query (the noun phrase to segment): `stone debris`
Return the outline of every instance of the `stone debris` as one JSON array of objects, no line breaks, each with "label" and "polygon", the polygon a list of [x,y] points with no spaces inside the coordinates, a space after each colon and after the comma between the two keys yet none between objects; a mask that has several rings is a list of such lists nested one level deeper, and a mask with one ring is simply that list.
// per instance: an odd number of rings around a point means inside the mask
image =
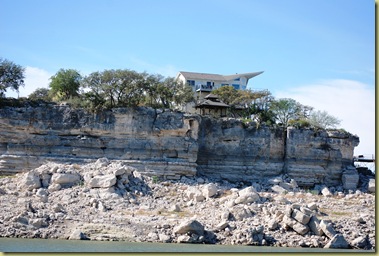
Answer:
[{"label": "stone debris", "polygon": [[[345,248],[375,250],[375,194],[362,192],[362,190],[344,190],[343,186],[337,187],[318,186],[311,190],[305,190],[299,187],[287,176],[276,176],[268,182],[256,182],[249,184],[222,182],[196,177],[182,177],[177,180],[160,180],[144,175],[123,161],[113,161],[103,158],[94,162],[81,165],[69,164],[47,163],[31,171],[0,179],[0,199],[1,203],[0,226],[0,237],[46,238],[88,240],[120,240],[140,242],[181,243],[202,243],[269,246],[322,248]],[[311,192],[318,190],[320,194]]]}]

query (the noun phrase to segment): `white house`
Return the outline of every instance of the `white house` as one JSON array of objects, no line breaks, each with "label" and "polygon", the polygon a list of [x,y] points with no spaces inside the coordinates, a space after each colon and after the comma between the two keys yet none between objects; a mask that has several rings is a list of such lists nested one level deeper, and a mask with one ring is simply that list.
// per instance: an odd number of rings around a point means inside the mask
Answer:
[{"label": "white house", "polygon": [[204,100],[205,96],[209,94],[213,89],[217,89],[221,87],[230,85],[239,90],[246,90],[249,79],[254,77],[263,73],[263,71],[257,72],[228,75],[211,74],[205,73],[200,73],[180,71],[176,76],[176,80],[188,85],[191,86],[193,91],[194,91],[196,102],[185,105],[187,106],[182,106],[182,110],[184,111],[193,113],[196,112],[195,105],[199,103]]},{"label": "white house", "polygon": [[187,84],[192,87],[194,92],[200,89],[211,91],[218,88],[222,86],[230,85],[239,90],[246,90],[249,79],[250,79],[264,72],[263,71],[257,72],[228,75],[211,74],[180,71],[176,76],[176,80],[181,81],[185,84]]}]

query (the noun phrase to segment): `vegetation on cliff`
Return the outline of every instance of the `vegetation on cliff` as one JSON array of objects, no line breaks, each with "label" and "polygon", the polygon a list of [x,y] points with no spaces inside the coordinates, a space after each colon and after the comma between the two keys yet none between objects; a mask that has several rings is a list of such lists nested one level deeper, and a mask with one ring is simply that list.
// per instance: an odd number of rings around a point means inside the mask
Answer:
[{"label": "vegetation on cliff", "polygon": [[[33,101],[28,105],[41,101],[65,102],[76,108],[83,108],[95,112],[100,110],[121,107],[130,107],[143,106],[156,108],[177,109],[186,104],[195,101],[193,92],[189,86],[177,81],[172,77],[167,77],[157,74],[140,73],[132,70],[124,69],[97,71],[83,77],[78,70],[71,69],[61,69],[50,78],[49,88],[39,88],[29,95],[28,99]],[[340,120],[324,111],[315,111],[313,107],[304,105],[290,98],[280,99],[275,99],[268,90],[253,91],[249,90],[237,90],[231,86],[224,86],[211,92],[217,94],[221,100],[230,105],[228,115],[232,117],[239,117],[246,123],[253,121],[258,125],[270,125],[277,124],[284,127],[284,131],[289,125],[298,128],[311,128],[324,129],[335,128],[340,124]],[[23,86],[24,68],[7,60],[0,59],[0,105],[6,105],[15,106],[27,103],[4,99],[4,94],[9,88],[18,91],[19,86]]]}]

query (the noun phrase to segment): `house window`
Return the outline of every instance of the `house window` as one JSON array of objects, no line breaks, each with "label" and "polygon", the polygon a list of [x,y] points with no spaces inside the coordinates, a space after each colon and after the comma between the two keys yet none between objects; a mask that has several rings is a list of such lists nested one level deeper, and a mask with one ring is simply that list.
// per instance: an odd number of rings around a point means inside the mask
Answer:
[{"label": "house window", "polygon": [[233,80],[235,81],[240,81],[240,78],[236,78],[236,79]]},{"label": "house window", "polygon": [[229,86],[229,84],[221,84],[221,86]]},{"label": "house window", "polygon": [[233,87],[238,90],[240,87],[240,85],[238,84],[232,84]]},{"label": "house window", "polygon": [[195,81],[193,80],[187,80],[187,84],[191,86],[194,86],[195,85]]}]

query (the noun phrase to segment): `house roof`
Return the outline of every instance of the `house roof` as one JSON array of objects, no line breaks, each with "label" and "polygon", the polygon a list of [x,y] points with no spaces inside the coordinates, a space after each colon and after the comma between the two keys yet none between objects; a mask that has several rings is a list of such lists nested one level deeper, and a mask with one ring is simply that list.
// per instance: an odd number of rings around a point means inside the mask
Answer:
[{"label": "house roof", "polygon": [[206,99],[219,99],[219,97],[217,95],[213,94],[209,94],[204,97]]},{"label": "house roof", "polygon": [[209,100],[205,100],[195,106],[195,108],[227,108],[230,106],[220,101],[213,101]]},{"label": "house roof", "polygon": [[204,100],[200,102],[200,103],[195,106],[195,108],[226,108],[230,107],[230,106],[221,101],[217,95],[213,94],[208,94],[204,99]]},{"label": "house roof", "polygon": [[205,80],[224,81],[228,81],[233,80],[240,77],[245,77],[249,79],[263,73],[263,71],[257,72],[245,73],[230,75],[211,74],[207,73],[200,73],[192,72],[180,71],[179,73],[183,75],[187,80]]}]

